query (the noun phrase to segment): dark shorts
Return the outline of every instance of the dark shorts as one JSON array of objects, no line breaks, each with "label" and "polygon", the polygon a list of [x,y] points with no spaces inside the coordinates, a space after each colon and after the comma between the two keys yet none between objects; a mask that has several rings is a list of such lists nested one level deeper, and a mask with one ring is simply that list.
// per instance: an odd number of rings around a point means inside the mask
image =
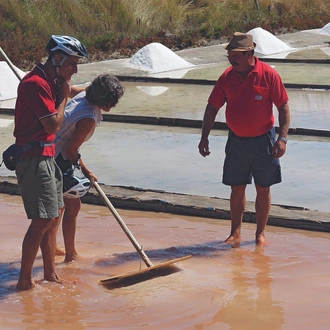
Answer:
[{"label": "dark shorts", "polygon": [[59,214],[59,209],[64,206],[62,188],[62,175],[60,169],[56,164],[53,157],[39,156],[19,161],[19,162],[16,168],[16,172],[20,193],[22,197],[24,206],[28,219],[47,218],[57,217]]},{"label": "dark shorts", "polygon": [[229,131],[228,138],[225,149],[226,155],[223,168],[223,178],[222,182],[226,185],[235,186],[247,184],[251,184],[253,177],[254,183],[262,187],[268,187],[282,181],[281,172],[280,161],[272,156],[271,152],[276,140],[276,136],[275,129],[273,128],[266,133],[258,137],[244,138],[236,136],[232,131]]},{"label": "dark shorts", "polygon": [[64,160],[62,154],[60,153],[56,158],[55,160],[57,165],[58,165],[62,172],[63,173],[69,172],[74,170],[72,163],[68,160]]}]

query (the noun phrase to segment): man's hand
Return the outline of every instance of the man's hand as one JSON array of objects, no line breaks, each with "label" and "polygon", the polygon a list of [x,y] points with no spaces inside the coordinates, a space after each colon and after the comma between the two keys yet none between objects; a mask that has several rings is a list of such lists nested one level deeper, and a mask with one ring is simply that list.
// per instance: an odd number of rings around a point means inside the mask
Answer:
[{"label": "man's hand", "polygon": [[199,153],[204,157],[208,156],[209,154],[210,156],[209,146],[209,142],[207,138],[202,138],[200,141],[199,146],[198,144]]},{"label": "man's hand", "polygon": [[279,158],[283,156],[286,150],[286,143],[284,141],[278,140],[277,140],[274,145],[273,149],[272,150],[272,154],[274,158]]},{"label": "man's hand", "polygon": [[56,83],[57,91],[58,96],[62,99],[69,97],[71,91],[71,87],[70,82],[65,81],[63,78],[60,77],[56,79]]}]

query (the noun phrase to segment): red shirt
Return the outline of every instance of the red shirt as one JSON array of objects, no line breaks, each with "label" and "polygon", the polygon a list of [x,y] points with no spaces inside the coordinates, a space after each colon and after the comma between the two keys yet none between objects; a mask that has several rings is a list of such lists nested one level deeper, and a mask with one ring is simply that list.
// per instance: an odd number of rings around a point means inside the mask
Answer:
[{"label": "red shirt", "polygon": [[231,67],[227,68],[219,78],[214,87],[209,97],[208,102],[215,107],[219,109],[226,103],[226,111],[225,113],[227,126],[238,136],[243,137],[250,137],[259,136],[267,132],[274,124],[273,104],[278,107],[288,102],[288,96],[284,86],[278,73],[270,66],[260,61],[255,56],[255,66],[245,79]]},{"label": "red shirt", "polygon": [[[50,142],[54,140],[55,134],[48,134],[39,120],[57,114],[55,107],[56,100],[55,83],[48,75],[42,64],[38,64],[33,70],[24,76],[18,87],[17,98],[15,108],[15,123],[14,134],[17,144],[22,145],[37,141]],[[54,145],[32,149],[25,152],[24,158],[27,158],[40,155],[49,156],[54,156],[55,152]]]}]

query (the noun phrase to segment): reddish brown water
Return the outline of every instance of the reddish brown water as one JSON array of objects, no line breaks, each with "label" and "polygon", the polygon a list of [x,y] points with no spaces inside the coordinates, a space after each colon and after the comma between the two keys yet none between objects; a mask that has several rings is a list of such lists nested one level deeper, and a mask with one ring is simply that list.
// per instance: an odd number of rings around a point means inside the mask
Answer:
[{"label": "reddish brown water", "polygon": [[[225,220],[214,220],[159,213],[118,210],[123,219],[154,264],[186,255],[192,255],[192,258],[177,264],[177,271],[128,286],[111,290],[99,284],[100,279],[137,270],[145,266],[129,241],[106,207],[85,204],[79,218],[76,243],[82,259],[70,264],[64,264],[61,257],[57,257],[59,275],[70,281],[77,280],[76,284],[59,285],[42,281],[42,263],[39,254],[34,266],[34,276],[37,282],[36,288],[26,292],[16,292],[14,288],[17,280],[20,266],[21,243],[29,222],[26,217],[18,196],[0,195],[0,207],[2,227],[1,233],[0,304],[0,329],[185,329],[301,329],[328,329],[330,322],[329,276],[330,262],[329,252],[330,234],[286,229],[267,226],[267,237],[270,243],[265,249],[256,248],[253,240],[255,228],[254,224],[243,224],[243,241],[240,248],[233,249],[222,243],[229,232],[229,222]],[[62,245],[62,236],[59,232],[59,244]]]}]

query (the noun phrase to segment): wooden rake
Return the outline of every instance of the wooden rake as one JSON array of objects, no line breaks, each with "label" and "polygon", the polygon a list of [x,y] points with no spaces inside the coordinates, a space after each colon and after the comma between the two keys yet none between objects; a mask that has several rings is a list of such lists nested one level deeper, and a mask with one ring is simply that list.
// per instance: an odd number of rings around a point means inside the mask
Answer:
[{"label": "wooden rake", "polygon": [[117,283],[122,282],[128,283],[129,282],[136,283],[135,279],[140,280],[145,280],[147,276],[143,277],[142,274],[153,273],[153,277],[157,276],[156,270],[164,270],[175,263],[191,258],[192,256],[190,255],[174,259],[157,264],[153,265],[141,246],[134,237],[118,213],[96,181],[93,185],[97,191],[103,201],[109,209],[122,229],[133,245],[135,249],[145,263],[147,268],[142,269],[124,274],[115,276],[109,278],[101,279],[100,283],[107,286],[116,283],[116,287],[121,286]]}]

